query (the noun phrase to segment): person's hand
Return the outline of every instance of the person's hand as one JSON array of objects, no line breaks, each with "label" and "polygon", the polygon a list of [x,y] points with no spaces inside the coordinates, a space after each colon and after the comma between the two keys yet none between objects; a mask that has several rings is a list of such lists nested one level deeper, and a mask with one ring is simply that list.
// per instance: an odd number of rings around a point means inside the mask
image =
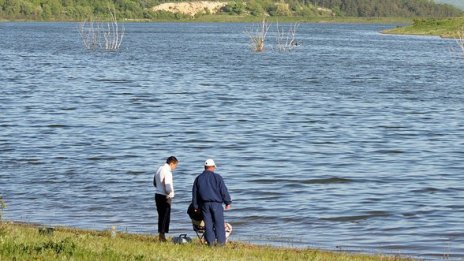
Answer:
[{"label": "person's hand", "polygon": [[230,204],[225,206],[225,210],[230,210],[231,209],[231,205]]}]

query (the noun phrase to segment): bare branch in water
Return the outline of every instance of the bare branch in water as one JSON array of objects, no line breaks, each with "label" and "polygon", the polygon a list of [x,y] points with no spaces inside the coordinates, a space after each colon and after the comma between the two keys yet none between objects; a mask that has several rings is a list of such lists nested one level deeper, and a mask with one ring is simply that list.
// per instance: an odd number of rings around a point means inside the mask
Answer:
[{"label": "bare branch in water", "polygon": [[124,26],[119,26],[117,19],[113,11],[110,11],[110,21],[107,22],[105,27],[104,22],[93,22],[90,18],[89,22],[85,21],[80,23],[79,27],[79,31],[83,44],[86,49],[93,50],[102,49],[108,51],[117,51],[120,47],[125,34],[125,30]]},{"label": "bare branch in water", "polygon": [[[296,32],[299,25],[298,23],[293,24],[286,27],[279,27],[279,24],[277,22],[276,27],[277,31],[276,36],[276,49],[281,52],[287,52],[292,50],[302,43],[297,42],[296,36]],[[250,37],[251,43],[251,49],[256,52],[260,52],[264,51],[266,37],[270,28],[270,24],[263,19],[262,23],[254,26],[254,27],[244,31]]]},{"label": "bare branch in water", "polygon": [[85,21],[79,24],[79,32],[83,43],[85,48],[88,49],[92,49],[94,50],[100,48],[100,31],[99,24],[95,24],[92,20],[93,19],[89,19],[89,22]]},{"label": "bare branch in water", "polygon": [[261,25],[257,25],[256,28],[252,28],[244,32],[250,37],[251,43],[251,49],[256,52],[260,52],[264,51],[265,43],[265,39],[268,32],[270,25],[265,21],[264,17]]},{"label": "bare branch in water", "polygon": [[280,28],[278,23],[276,24],[277,30],[277,49],[282,52],[285,52],[290,51],[297,47],[300,43],[296,40],[296,31],[299,26],[298,22],[288,27],[288,30],[285,30],[285,28]]}]

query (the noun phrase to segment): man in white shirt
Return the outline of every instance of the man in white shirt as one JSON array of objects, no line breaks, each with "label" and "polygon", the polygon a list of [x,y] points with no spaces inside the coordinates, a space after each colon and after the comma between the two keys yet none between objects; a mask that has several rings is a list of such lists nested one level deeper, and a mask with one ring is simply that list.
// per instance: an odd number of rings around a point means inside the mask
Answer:
[{"label": "man in white shirt", "polygon": [[163,166],[159,167],[154,176],[153,183],[155,187],[155,198],[156,206],[158,214],[158,229],[159,237],[160,241],[165,242],[166,240],[165,234],[169,233],[169,229],[171,208],[172,198],[174,197],[173,176],[172,172],[176,169],[178,162],[177,158],[171,155],[166,161],[166,162]]}]

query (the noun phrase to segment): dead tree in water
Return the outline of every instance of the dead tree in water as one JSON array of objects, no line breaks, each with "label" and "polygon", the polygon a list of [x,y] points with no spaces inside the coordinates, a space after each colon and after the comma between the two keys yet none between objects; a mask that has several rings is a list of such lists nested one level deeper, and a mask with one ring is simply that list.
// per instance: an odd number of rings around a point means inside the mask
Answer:
[{"label": "dead tree in water", "polygon": [[250,37],[251,41],[251,46],[252,50],[256,52],[260,52],[264,51],[265,43],[265,39],[270,26],[267,22],[263,19],[262,23],[255,28],[245,31],[246,34]]},{"label": "dead tree in water", "polygon": [[123,39],[125,31],[125,28],[122,26],[120,29],[117,22],[116,17],[112,12],[110,12],[111,16],[111,21],[107,23],[107,29],[104,33],[105,45],[105,50],[117,50],[119,49]]},{"label": "dead tree in water", "polygon": [[81,38],[83,44],[86,49],[91,49],[95,50],[96,49],[101,48],[100,39],[100,24],[98,23],[96,24],[92,21],[86,22],[88,21],[84,21],[79,24],[79,31]]},{"label": "dead tree in water", "polygon": [[277,30],[277,43],[276,45],[278,50],[282,52],[290,51],[297,47],[299,44],[297,40],[296,39],[296,31],[299,25],[300,24],[296,23],[288,27],[288,30],[283,29],[285,28],[280,29],[278,23],[276,24]]},{"label": "dead tree in water", "polygon": [[124,26],[119,27],[116,17],[113,12],[110,11],[110,21],[106,22],[106,26],[104,22],[95,22],[91,20],[80,23],[79,27],[79,31],[83,44],[86,49],[93,50],[102,49],[108,51],[116,51],[120,48],[125,32]]}]

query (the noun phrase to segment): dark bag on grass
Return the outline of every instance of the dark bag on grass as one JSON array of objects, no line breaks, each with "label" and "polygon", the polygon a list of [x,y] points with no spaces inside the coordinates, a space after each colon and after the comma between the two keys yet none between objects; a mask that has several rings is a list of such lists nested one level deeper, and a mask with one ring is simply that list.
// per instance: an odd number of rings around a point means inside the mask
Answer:
[{"label": "dark bag on grass", "polygon": [[178,244],[185,244],[193,242],[191,238],[186,235],[188,234],[180,234],[179,236],[175,237],[173,237],[173,243]]}]

